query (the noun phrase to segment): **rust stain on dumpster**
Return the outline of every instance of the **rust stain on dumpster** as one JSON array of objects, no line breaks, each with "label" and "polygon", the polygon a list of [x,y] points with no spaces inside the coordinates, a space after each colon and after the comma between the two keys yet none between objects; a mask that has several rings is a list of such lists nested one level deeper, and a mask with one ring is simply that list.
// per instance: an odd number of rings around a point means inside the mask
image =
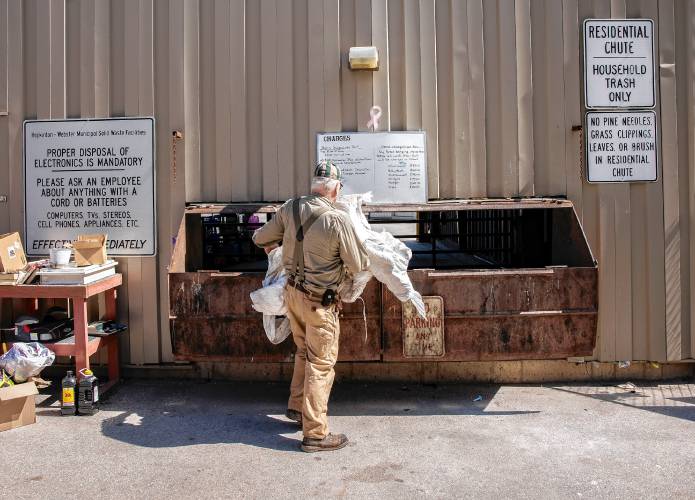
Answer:
[{"label": "rust stain on dumpster", "polygon": [[[408,272],[415,288],[424,295],[442,296],[445,302],[444,333],[445,353],[439,359],[445,361],[466,361],[540,359],[562,359],[572,356],[591,356],[595,345],[597,321],[597,268],[566,268],[527,269],[520,271],[454,271],[450,272],[422,270]],[[402,322],[402,304],[384,287],[383,294],[384,361],[403,361],[407,351],[407,335]]]},{"label": "rust stain on dumpster", "polygon": [[[264,274],[256,272],[242,273],[204,272],[170,273],[169,278],[172,347],[175,357],[180,360],[231,361],[256,361],[263,362],[292,361],[296,347],[291,337],[277,345],[271,344],[264,332],[261,315],[252,308],[250,293],[261,288]],[[375,279],[367,285],[363,295],[366,309],[366,334],[361,303],[347,304],[341,313],[341,331],[339,360],[379,360],[381,350],[381,292]]]}]

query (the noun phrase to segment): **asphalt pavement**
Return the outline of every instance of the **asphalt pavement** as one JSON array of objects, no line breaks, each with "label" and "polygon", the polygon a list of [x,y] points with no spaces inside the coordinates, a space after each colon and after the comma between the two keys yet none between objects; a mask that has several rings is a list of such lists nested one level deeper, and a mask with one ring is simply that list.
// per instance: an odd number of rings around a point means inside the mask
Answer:
[{"label": "asphalt pavement", "polygon": [[287,385],[243,382],[224,383],[169,380],[125,382],[106,398],[98,415],[87,417],[60,417],[56,396],[40,396],[36,424],[0,434],[3,459],[2,496],[6,498],[298,498],[416,498],[420,497],[531,498],[695,498],[695,384],[493,386],[442,385],[336,384],[329,408],[331,430],[348,434],[350,446],[335,452],[307,454],[299,451],[300,433],[298,427],[284,417]]}]

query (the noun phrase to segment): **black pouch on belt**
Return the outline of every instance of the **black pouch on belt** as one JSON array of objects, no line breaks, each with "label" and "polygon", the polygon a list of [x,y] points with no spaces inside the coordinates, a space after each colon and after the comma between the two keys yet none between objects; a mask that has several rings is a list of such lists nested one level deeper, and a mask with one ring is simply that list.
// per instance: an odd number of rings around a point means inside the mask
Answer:
[{"label": "black pouch on belt", "polygon": [[324,293],[322,297],[321,305],[324,307],[327,307],[333,304],[336,300],[336,293],[335,291],[331,289],[327,289]]}]

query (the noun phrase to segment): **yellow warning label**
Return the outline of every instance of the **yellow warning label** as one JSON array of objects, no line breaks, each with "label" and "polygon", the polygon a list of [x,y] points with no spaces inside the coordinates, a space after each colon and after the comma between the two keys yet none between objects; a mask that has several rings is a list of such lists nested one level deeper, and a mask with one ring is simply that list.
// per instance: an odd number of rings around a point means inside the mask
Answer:
[{"label": "yellow warning label", "polygon": [[62,399],[63,403],[74,403],[75,399],[75,393],[74,388],[63,388],[62,393]]}]

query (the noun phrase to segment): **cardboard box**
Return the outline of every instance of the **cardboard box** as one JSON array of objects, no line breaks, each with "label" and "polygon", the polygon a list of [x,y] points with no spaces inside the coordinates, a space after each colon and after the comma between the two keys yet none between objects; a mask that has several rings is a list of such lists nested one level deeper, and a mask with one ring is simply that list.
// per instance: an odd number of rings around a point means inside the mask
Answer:
[{"label": "cardboard box", "polygon": [[19,427],[35,423],[36,422],[35,411],[35,397],[38,391],[34,382],[28,382],[8,387],[0,388],[0,432]]},{"label": "cardboard box", "polygon": [[73,241],[73,245],[75,260],[78,266],[100,265],[105,263],[107,260],[106,246],[107,234],[95,234],[93,235],[80,235],[77,240]]},{"label": "cardboard box", "polygon": [[26,266],[27,262],[19,233],[16,232],[0,235],[0,272],[9,273],[15,272],[21,270]]}]

